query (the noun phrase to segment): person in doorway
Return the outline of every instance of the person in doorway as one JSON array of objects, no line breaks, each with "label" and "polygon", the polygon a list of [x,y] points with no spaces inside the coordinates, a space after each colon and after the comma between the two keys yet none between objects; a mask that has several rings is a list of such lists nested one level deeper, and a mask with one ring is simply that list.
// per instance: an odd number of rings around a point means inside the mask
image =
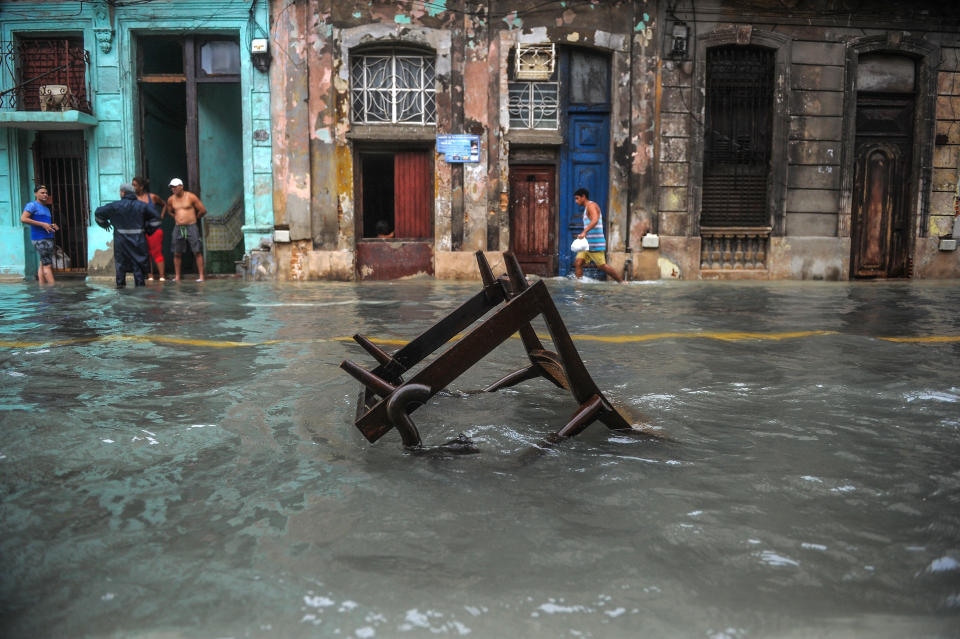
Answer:
[{"label": "person in doorway", "polygon": [[37,279],[40,284],[55,282],[53,271],[53,261],[55,250],[54,233],[60,229],[52,220],[52,214],[49,207],[50,201],[49,191],[45,185],[37,185],[34,190],[35,200],[25,205],[21,218],[21,222],[30,226],[31,240],[40,261],[37,273]]},{"label": "person in doorway", "polygon": [[[157,228],[153,233],[147,236],[150,270],[148,280],[154,281],[154,267],[156,267],[159,281],[165,281],[165,270],[164,259],[162,250],[163,228]],[[135,176],[132,181],[138,200],[145,202],[155,207],[160,213],[161,223],[166,205],[161,197],[149,191],[149,180],[141,176]]]},{"label": "person in doorway", "polygon": [[120,200],[107,204],[96,209],[94,216],[96,223],[103,228],[109,230],[112,224],[114,240],[113,245],[117,288],[125,288],[126,272],[132,271],[136,288],[145,286],[145,275],[149,268],[149,256],[146,236],[155,232],[160,226],[160,215],[154,206],[138,200],[135,189],[132,184],[123,184],[120,188]]},{"label": "person in doorway", "polygon": [[376,224],[376,228],[377,238],[382,239],[393,239],[395,236],[394,232],[389,223],[385,220],[381,219]]},{"label": "person in doorway", "polygon": [[199,198],[194,194],[185,190],[182,180],[177,177],[170,181],[169,186],[173,194],[168,198],[163,211],[164,215],[168,210],[173,215],[175,223],[174,233],[171,244],[174,255],[175,281],[181,281],[182,261],[182,255],[188,245],[195,258],[198,272],[198,282],[204,282],[204,264],[200,241],[199,220],[206,214],[207,210]]},{"label": "person in doorway", "polygon": [[589,193],[587,189],[581,188],[574,192],[575,203],[584,208],[583,220],[584,228],[577,238],[586,238],[589,244],[589,250],[576,253],[574,265],[576,277],[582,279],[583,267],[586,262],[591,262],[609,276],[619,283],[623,281],[613,268],[606,264],[605,256],[606,244],[603,229],[602,215],[599,205],[589,199]]}]

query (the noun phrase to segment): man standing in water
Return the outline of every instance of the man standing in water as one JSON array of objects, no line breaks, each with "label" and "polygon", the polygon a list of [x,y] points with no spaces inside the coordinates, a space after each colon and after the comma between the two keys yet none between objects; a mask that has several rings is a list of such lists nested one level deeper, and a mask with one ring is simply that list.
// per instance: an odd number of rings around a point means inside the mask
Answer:
[{"label": "man standing in water", "polygon": [[173,193],[167,201],[162,212],[171,211],[176,225],[173,230],[171,245],[174,254],[175,282],[181,282],[182,255],[188,245],[195,258],[199,276],[197,282],[204,282],[204,266],[200,240],[199,221],[207,211],[200,199],[194,194],[185,190],[181,179],[175,178],[170,181],[169,186]]},{"label": "man standing in water", "polygon": [[145,275],[149,270],[149,252],[146,234],[155,232],[160,226],[160,217],[154,206],[138,200],[133,185],[124,183],[120,188],[121,199],[97,208],[94,214],[95,222],[104,229],[113,228],[114,240],[113,245],[117,288],[125,288],[126,271],[133,272],[135,287],[145,286]]},{"label": "man standing in water", "polygon": [[577,252],[574,263],[576,278],[582,278],[584,263],[588,261],[593,263],[601,270],[618,282],[622,284],[622,279],[613,268],[606,264],[605,257],[606,244],[603,229],[602,215],[599,206],[594,202],[589,200],[589,192],[584,188],[580,188],[574,194],[576,205],[584,207],[583,223],[585,228],[577,237],[578,239],[587,238],[589,245],[589,250]]},{"label": "man standing in water", "polygon": [[39,184],[35,189],[35,201],[29,203],[25,206],[21,216],[21,222],[31,226],[31,240],[37,252],[40,263],[37,273],[37,277],[40,284],[55,282],[53,271],[53,258],[55,250],[54,233],[60,228],[52,222],[52,215],[49,207],[50,199],[47,187]]}]

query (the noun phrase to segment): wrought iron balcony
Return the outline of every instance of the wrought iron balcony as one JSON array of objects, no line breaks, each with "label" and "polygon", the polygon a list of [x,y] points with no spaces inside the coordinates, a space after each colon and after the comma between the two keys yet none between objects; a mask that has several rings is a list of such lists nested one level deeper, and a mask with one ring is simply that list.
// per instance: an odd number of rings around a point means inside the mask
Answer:
[{"label": "wrought iron balcony", "polygon": [[88,82],[90,57],[78,39],[24,39],[9,41],[0,41],[0,89],[0,111],[62,111],[75,110],[92,115]]}]

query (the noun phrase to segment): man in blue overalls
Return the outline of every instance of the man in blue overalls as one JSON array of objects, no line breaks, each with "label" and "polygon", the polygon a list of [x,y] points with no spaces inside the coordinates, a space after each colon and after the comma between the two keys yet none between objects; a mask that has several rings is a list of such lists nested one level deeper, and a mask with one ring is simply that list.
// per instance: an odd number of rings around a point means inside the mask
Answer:
[{"label": "man in blue overalls", "polygon": [[153,205],[138,200],[134,187],[130,184],[123,184],[120,188],[121,199],[98,208],[94,215],[96,223],[108,231],[112,223],[114,236],[114,254],[117,288],[125,288],[126,271],[132,271],[136,287],[145,286],[145,275],[149,270],[149,254],[146,234],[152,234],[161,224],[159,213]]}]

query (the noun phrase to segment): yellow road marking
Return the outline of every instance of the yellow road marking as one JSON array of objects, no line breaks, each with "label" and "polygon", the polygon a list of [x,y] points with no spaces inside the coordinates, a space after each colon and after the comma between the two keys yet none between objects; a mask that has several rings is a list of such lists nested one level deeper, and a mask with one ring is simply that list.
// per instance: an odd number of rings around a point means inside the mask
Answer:
[{"label": "yellow road marking", "polygon": [[[253,342],[222,340],[209,340],[149,335],[107,335],[74,339],[37,342],[0,340],[0,348],[32,348],[65,346],[101,342],[123,342],[169,344],[217,348],[236,348],[298,343],[353,342],[352,337],[276,339]],[[841,335],[835,331],[816,330],[772,333],[744,332],[697,332],[693,333],[671,332],[630,335],[570,335],[575,340],[619,344],[644,342],[668,339],[710,339],[724,341],[783,340],[822,336]],[[902,343],[935,344],[960,342],[960,336],[918,336],[914,337],[875,337],[879,340]],[[409,340],[371,338],[372,342],[385,345],[402,346],[407,344]],[[540,339],[550,341],[549,334],[537,334]],[[455,336],[452,341],[460,340],[461,334]]]},{"label": "yellow road marking", "polygon": [[945,343],[960,342],[960,336],[930,336],[926,337],[881,337],[877,339],[888,341],[906,343]]}]

